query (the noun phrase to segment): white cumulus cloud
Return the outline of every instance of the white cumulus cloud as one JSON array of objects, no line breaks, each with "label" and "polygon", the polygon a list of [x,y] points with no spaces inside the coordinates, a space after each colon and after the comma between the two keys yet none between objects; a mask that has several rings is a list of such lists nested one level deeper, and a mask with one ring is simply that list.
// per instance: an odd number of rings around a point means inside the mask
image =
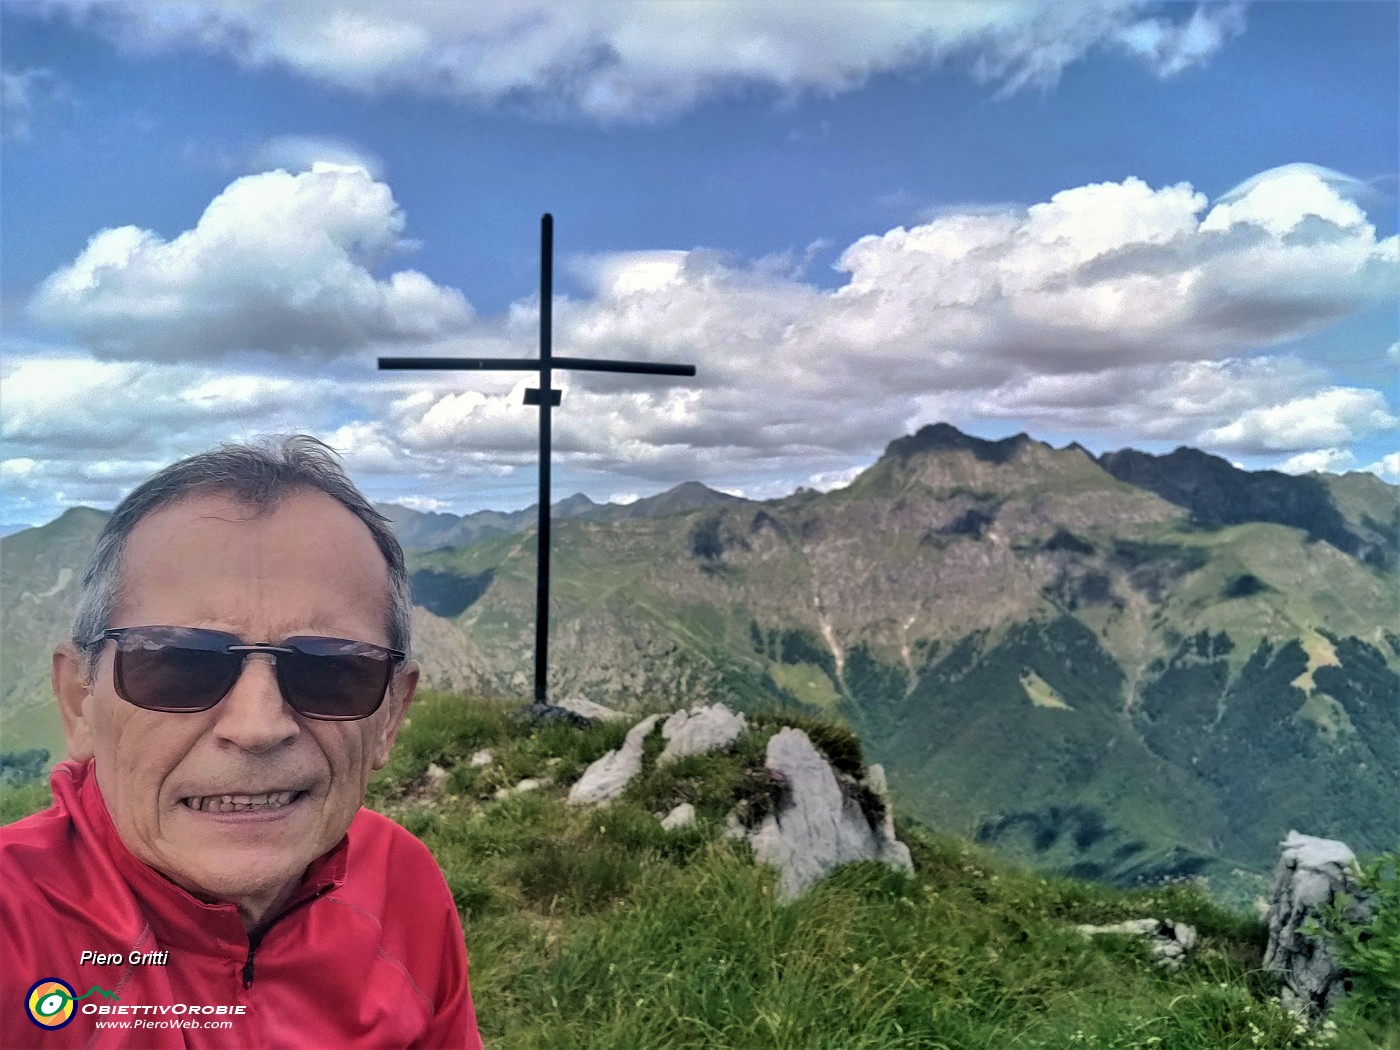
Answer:
[{"label": "white cumulus cloud", "polygon": [[818,472],[808,479],[808,487],[825,492],[832,491],[849,486],[868,466],[863,464],[840,470]]},{"label": "white cumulus cloud", "polygon": [[1370,389],[1331,387],[1284,403],[1251,409],[1232,422],[1205,432],[1203,439],[1211,445],[1247,453],[1278,451],[1314,450],[1320,447],[1336,449],[1350,442],[1400,427],[1400,419],[1389,411],[1382,392]]},{"label": "white cumulus cloud", "polygon": [[187,360],[249,350],[316,358],[332,357],[375,343],[421,341],[464,329],[472,312],[461,292],[438,286],[417,270],[401,270],[379,280],[371,268],[396,248],[406,222],[388,187],[361,168],[321,163],[298,175],[279,170],[239,178],[210,203],[194,228],[167,241],[151,231],[129,226],[99,231],[72,263],[46,278],[29,306],[36,320],[78,333],[93,351],[108,358]]},{"label": "white cumulus cloud", "polygon": [[[860,238],[840,256],[849,281],[835,290],[819,288],[780,268],[740,262],[708,250],[628,252],[575,261],[590,295],[555,303],[556,352],[578,356],[696,363],[698,377],[679,380],[597,373],[560,373],[569,388],[555,427],[557,453],[577,465],[658,480],[679,470],[707,478],[784,466],[800,478],[831,474],[833,456],[845,462],[926,421],[1004,418],[1058,432],[1194,443],[1243,455],[1343,447],[1394,423],[1379,391],[1330,387],[1324,370],[1287,355],[1260,354],[1267,344],[1314,332],[1348,312],[1383,300],[1397,275],[1395,237],[1383,240],[1351,208],[1344,179],[1296,166],[1265,173],[1215,207],[1187,183],[1155,188],[1135,178],[1068,189],[1035,206],[944,212],[924,224]],[[475,377],[472,385],[406,387],[390,418],[404,446],[425,452],[487,447],[508,458],[530,454],[534,413],[518,403],[525,383]],[[529,351],[535,307],[525,300],[480,345],[469,338],[459,351],[514,356]],[[1268,306],[1219,314],[1243,280],[1251,282]],[[1214,209],[1244,200],[1252,211],[1231,215]]]},{"label": "white cumulus cloud", "polygon": [[1190,15],[1144,0],[1008,0],[996,3],[933,3],[926,0],[802,3],[780,0],[721,3],[684,0],[638,4],[604,0],[511,0],[501,3],[347,0],[295,5],[274,0],[230,0],[220,3],[109,3],[88,1],[65,4],[61,9],[138,50],[189,49],[223,54],[250,68],[279,67],[359,94],[401,90],[555,114],[580,114],[603,120],[647,120],[679,113],[711,97],[757,85],[787,96],[805,92],[833,93],[857,86],[873,74],[955,63],[1008,90],[1053,84],[1064,69],[1097,47],[1116,48],[1166,78],[1203,63],[1245,28],[1242,4],[1200,4]]},{"label": "white cumulus cloud", "polygon": [[249,162],[253,171],[259,172],[271,169],[283,169],[293,172],[310,172],[317,163],[328,163],[344,167],[360,167],[378,180],[384,176],[384,164],[380,158],[364,148],[346,140],[332,136],[301,134],[283,134],[265,141],[252,151]]},{"label": "white cumulus cloud", "polygon": [[1400,481],[1400,450],[1383,456],[1379,460],[1368,465],[1363,469],[1367,471],[1392,480]]},{"label": "white cumulus cloud", "polygon": [[[1379,239],[1340,175],[1296,165],[1260,174],[1213,203],[1187,183],[1157,187],[1135,178],[1068,188],[1039,203],[943,211],[922,223],[857,239],[839,257],[849,280],[833,290],[803,280],[800,270],[700,249],[617,253],[573,261],[584,293],[555,301],[555,348],[558,355],[695,363],[694,379],[559,371],[564,400],[553,427],[559,471],[598,480],[593,492],[648,492],[691,478],[757,495],[840,484],[894,437],[929,422],[1014,421],[1014,428],[1105,445],[1150,441],[1193,444],[1234,458],[1294,456],[1294,469],[1329,469],[1399,424],[1381,390],[1339,385],[1328,370],[1271,344],[1320,331],[1341,315],[1395,298],[1398,238]],[[474,319],[462,298],[422,277],[375,278],[370,261],[398,245],[404,225],[387,186],[355,167],[249,175],[214,201],[196,227],[168,242],[136,228],[101,232],[74,264],[51,277],[36,301],[36,316],[82,330],[88,346],[110,359],[20,345],[3,366],[5,405],[0,459],[75,462],[99,443],[113,461],[143,463],[262,433],[308,430],[345,449],[352,472],[441,500],[495,479],[524,494],[536,459],[536,410],[522,403],[533,377],[503,373],[380,373],[348,366],[289,376],[285,358],[227,356],[235,345],[324,356],[390,342],[420,353],[524,358],[533,352],[538,303],[524,297],[498,318]],[[23,476],[16,482],[40,502],[77,482]],[[268,335],[265,314],[315,339]],[[154,360],[116,360],[140,347]]]},{"label": "white cumulus cloud", "polygon": [[[1325,372],[1294,358],[1268,356],[1222,360],[1128,365],[1084,373],[1030,374],[976,394],[970,404],[958,408],[984,418],[1018,419],[1045,429],[1118,435],[1131,439],[1210,444],[1202,433],[1255,409],[1288,401],[1325,383]],[[921,414],[927,418],[938,418],[932,409]]]},{"label": "white cumulus cloud", "polygon": [[1355,463],[1355,457],[1349,450],[1338,448],[1325,448],[1296,454],[1288,458],[1277,469],[1292,474],[1317,473],[1343,473]]},{"label": "white cumulus cloud", "polygon": [[700,385],[727,384],[741,377],[808,397],[852,391],[897,394],[919,389],[991,389],[1020,376],[1079,375],[1135,365],[1228,358],[1313,331],[1362,306],[1384,301],[1400,276],[1398,238],[1378,239],[1372,225],[1349,220],[1343,227],[1315,214],[1320,202],[1345,200],[1315,175],[1314,196],[1266,195],[1273,180],[1261,175],[1257,214],[1267,215],[1278,233],[1249,221],[1217,218],[1204,197],[1185,183],[1156,189],[1135,178],[1068,189],[1024,210],[944,214],[921,225],[860,238],[839,257],[849,281],[831,292],[781,274],[737,266],[701,251],[606,260],[595,267],[606,276],[595,299],[569,304],[556,315],[572,343],[596,357],[607,351],[650,352],[668,360],[703,349],[707,365]]},{"label": "white cumulus cloud", "polygon": [[1236,224],[1256,224],[1277,236],[1287,235],[1310,216],[1319,218],[1338,228],[1363,227],[1367,219],[1352,197],[1363,191],[1364,185],[1357,180],[1314,164],[1296,163],[1277,167],[1249,178],[1221,196],[1201,224],[1201,230],[1221,232]]}]

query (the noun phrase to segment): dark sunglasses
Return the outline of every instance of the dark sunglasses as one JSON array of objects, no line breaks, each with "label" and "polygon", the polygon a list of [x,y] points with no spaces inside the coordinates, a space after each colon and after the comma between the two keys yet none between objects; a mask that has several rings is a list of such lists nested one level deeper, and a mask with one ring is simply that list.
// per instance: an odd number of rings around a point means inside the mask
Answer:
[{"label": "dark sunglasses", "polygon": [[173,626],[143,626],[108,629],[88,644],[93,649],[108,639],[115,640],[114,681],[117,696],[143,709],[172,713],[190,713],[211,709],[226,696],[240,677],[245,658],[256,652],[274,656],[276,676],[284,700],[297,712],[312,719],[348,721],[366,718],[380,708],[397,665],[407,657],[405,652],[359,641],[312,636],[292,636],[275,645],[268,643],[245,644],[237,635],[219,631]]}]

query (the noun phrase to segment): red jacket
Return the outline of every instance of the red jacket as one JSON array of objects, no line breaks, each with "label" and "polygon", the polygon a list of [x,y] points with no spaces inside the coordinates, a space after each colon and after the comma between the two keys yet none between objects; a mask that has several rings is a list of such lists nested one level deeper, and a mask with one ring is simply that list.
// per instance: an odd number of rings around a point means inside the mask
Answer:
[{"label": "red jacket", "polygon": [[[234,905],[203,903],[136,859],[121,842],[105,807],[90,763],[64,762],[52,774],[55,806],[0,830],[0,1045],[9,1050],[73,1047],[172,1048],[481,1048],[469,990],[463,934],[451,895],[432,856],[416,838],[381,815],[361,808],[340,845],[311,865],[299,890],[253,949]],[[51,977],[68,984],[73,997],[71,1022],[60,1028],[41,1028],[28,1017],[32,986]],[[52,1021],[63,1017],[63,994],[42,1001],[52,985],[34,992],[35,1009]],[[82,962],[83,952],[100,953],[108,959]]]}]

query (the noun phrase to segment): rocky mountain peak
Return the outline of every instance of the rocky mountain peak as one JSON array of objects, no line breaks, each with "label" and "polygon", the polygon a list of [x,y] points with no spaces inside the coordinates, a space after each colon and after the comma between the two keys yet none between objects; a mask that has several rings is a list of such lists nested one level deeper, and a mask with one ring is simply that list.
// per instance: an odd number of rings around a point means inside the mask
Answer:
[{"label": "rocky mountain peak", "polygon": [[83,506],[67,508],[52,524],[55,531],[61,533],[76,532],[85,534],[93,530],[100,530],[110,516],[110,512]]},{"label": "rocky mountain peak", "polygon": [[1081,448],[1056,449],[1023,433],[993,441],[967,435],[948,423],[936,423],[889,443],[883,456],[850,487],[849,495],[902,492],[912,483],[938,499],[970,494],[1011,498],[1049,491],[1062,493],[1114,489],[1115,482],[1096,461]]},{"label": "rocky mountain peak", "polygon": [[553,504],[552,510],[555,517],[571,517],[586,513],[600,506],[584,493],[579,492]]},{"label": "rocky mountain peak", "polygon": [[1010,462],[1020,451],[1036,443],[1023,432],[994,442],[966,434],[949,424],[940,422],[922,427],[915,433],[895,440],[888,445],[882,458],[903,462],[923,454],[953,451],[967,451],[980,461],[1001,465]]},{"label": "rocky mountain peak", "polygon": [[1338,507],[1329,481],[1314,475],[1297,476],[1269,470],[1246,471],[1221,458],[1184,445],[1162,456],[1131,449],[1105,453],[1096,461],[1115,478],[1148,490],[1190,512],[1193,521],[1201,525],[1219,527],[1255,521],[1291,526],[1379,568],[1392,564],[1396,554],[1396,543],[1388,522],[1382,519],[1349,520]]},{"label": "rocky mountain peak", "polygon": [[671,513],[680,513],[712,507],[735,505],[744,502],[740,498],[714,490],[698,481],[688,481],[677,485],[667,491],[637,501],[626,509],[626,516],[654,515],[659,516]]},{"label": "rocky mountain peak", "polygon": [[698,481],[685,481],[666,491],[663,495],[695,497],[693,496],[703,496],[724,495],[719,493]]}]

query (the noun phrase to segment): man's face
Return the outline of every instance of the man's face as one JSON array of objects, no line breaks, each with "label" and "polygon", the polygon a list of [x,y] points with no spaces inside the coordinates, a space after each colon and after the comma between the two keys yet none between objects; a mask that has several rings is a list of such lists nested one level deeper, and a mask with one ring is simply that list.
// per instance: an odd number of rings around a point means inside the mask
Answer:
[{"label": "man's face", "polygon": [[[384,765],[417,678],[416,669],[397,674],[383,705],[369,718],[344,723],[304,718],[283,701],[270,657],[252,655],[231,691],[209,711],[165,714],[139,708],[118,697],[113,686],[113,644],[104,644],[91,689],[71,684],[62,653],[55,659],[55,686],[62,704],[81,707],[68,721],[71,752],[95,754],[97,780],[118,833],[135,856],[198,895],[235,902],[254,923],[281,906],[311,862],[337,844],[360,806],[371,771]],[[166,625],[204,628],[234,633],[245,642],[277,642],[294,635],[319,635],[387,645],[388,568],[367,527],[338,503],[317,491],[290,494],[269,514],[259,516],[223,494],[199,496],[153,513],[138,524],[126,541],[121,599],[112,627]],[[224,812],[190,803],[211,796],[253,796],[295,792],[287,805]]]}]

